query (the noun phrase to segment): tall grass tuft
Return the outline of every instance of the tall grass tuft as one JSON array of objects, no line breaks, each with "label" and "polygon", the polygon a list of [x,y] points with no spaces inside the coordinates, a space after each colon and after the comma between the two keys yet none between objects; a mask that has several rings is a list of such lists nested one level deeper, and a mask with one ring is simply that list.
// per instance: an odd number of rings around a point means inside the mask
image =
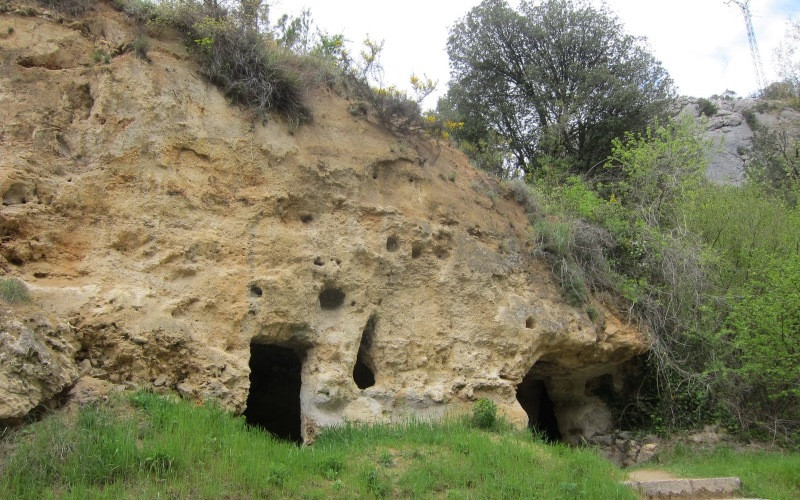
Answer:
[{"label": "tall grass tuft", "polygon": [[8,303],[18,303],[30,301],[29,293],[26,284],[15,278],[5,277],[0,279],[0,299]]}]

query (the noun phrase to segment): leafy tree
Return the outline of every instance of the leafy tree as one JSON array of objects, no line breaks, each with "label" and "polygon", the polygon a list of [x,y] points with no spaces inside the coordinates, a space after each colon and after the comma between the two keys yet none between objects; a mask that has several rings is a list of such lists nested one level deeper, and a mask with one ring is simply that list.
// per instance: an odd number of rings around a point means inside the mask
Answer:
[{"label": "leafy tree", "polygon": [[791,83],[795,89],[800,88],[800,51],[798,45],[800,42],[800,19],[795,19],[789,22],[783,43],[775,50],[774,55],[777,65],[779,76],[786,81]]},{"label": "leafy tree", "polygon": [[711,146],[710,141],[702,139],[702,127],[687,115],[661,126],[649,127],[641,134],[626,133],[624,139],[616,138],[612,140],[612,152],[605,170],[618,170],[622,179],[612,185],[615,196],[636,212],[639,217],[650,226],[671,229],[679,225],[681,219],[680,212],[702,181],[707,167],[707,152]]},{"label": "leafy tree", "polygon": [[733,409],[743,427],[755,426],[778,437],[791,440],[800,438],[800,319],[800,256],[796,255],[790,258],[776,261],[766,269],[765,277],[760,280],[754,280],[745,287],[741,296],[731,299],[735,304],[728,318],[728,328],[721,333],[733,351],[725,371],[726,381],[734,390],[727,401]]},{"label": "leafy tree", "polygon": [[800,187],[800,129],[793,124],[784,122],[778,122],[777,126],[771,129],[757,123],[753,131],[753,140],[750,160],[745,166],[745,172],[748,179],[784,196],[791,204],[797,204]]},{"label": "leafy tree", "polygon": [[486,0],[472,10],[451,29],[448,48],[453,74],[448,99],[459,120],[485,125],[483,136],[479,129],[465,129],[458,138],[476,144],[493,132],[503,137],[517,167],[526,172],[534,170],[549,157],[570,157],[578,170],[587,171],[607,157],[612,139],[628,131],[642,131],[652,117],[662,114],[674,93],[671,80],[640,39],[624,34],[620,22],[603,7],[594,7],[584,0],[547,0],[540,4],[524,0],[516,11],[503,0]]}]

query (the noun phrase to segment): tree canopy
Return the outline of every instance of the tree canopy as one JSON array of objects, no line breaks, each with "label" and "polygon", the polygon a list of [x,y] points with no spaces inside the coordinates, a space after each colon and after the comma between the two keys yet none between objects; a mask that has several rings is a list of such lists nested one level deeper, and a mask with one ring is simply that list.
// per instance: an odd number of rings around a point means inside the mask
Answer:
[{"label": "tree canopy", "polygon": [[487,143],[491,133],[499,135],[515,166],[526,172],[534,171],[545,158],[569,158],[574,169],[585,172],[608,157],[612,140],[627,131],[642,131],[653,116],[662,115],[674,94],[671,79],[640,38],[624,34],[621,22],[603,7],[595,7],[582,0],[546,0],[541,4],[524,0],[516,11],[503,0],[485,0],[473,9],[451,29],[447,47],[452,69],[452,78],[446,106],[462,121],[477,125],[465,128],[459,138],[472,144]]}]

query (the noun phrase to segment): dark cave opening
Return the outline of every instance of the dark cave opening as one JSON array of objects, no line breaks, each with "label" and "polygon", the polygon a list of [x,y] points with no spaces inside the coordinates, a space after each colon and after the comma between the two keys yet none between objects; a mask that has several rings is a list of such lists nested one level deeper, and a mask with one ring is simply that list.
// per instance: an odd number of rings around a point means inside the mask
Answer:
[{"label": "dark cave opening", "polygon": [[562,439],[554,409],[554,405],[548,394],[543,380],[534,378],[530,372],[518,386],[516,393],[517,399],[522,407],[528,415],[528,428],[535,432],[541,433],[548,442],[559,441]]},{"label": "dark cave opening", "polygon": [[376,321],[373,315],[368,320],[362,333],[356,362],[353,371],[353,378],[358,388],[362,390],[375,385],[375,378],[373,368],[374,364],[372,360],[370,351],[374,334]]},{"label": "dark cave opening", "polygon": [[255,343],[251,344],[250,371],[250,388],[244,415],[248,424],[264,429],[279,438],[299,443],[302,442],[300,398],[302,362],[301,356],[294,349],[270,344]]},{"label": "dark cave opening", "polygon": [[319,301],[320,305],[323,310],[335,310],[342,306],[346,295],[343,291],[337,288],[324,288],[319,295]]}]

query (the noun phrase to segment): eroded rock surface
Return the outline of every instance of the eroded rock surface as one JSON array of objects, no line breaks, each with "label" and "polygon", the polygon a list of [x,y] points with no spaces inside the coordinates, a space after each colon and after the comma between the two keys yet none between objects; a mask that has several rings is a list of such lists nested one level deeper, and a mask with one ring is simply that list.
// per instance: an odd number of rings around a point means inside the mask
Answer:
[{"label": "eroded rock surface", "polygon": [[[724,98],[712,98],[711,102],[718,108],[713,117],[702,117],[707,128],[706,137],[712,141],[707,172],[707,177],[716,183],[738,185],[745,181],[745,164],[749,161],[753,137],[753,131],[745,118],[746,113],[752,113],[756,120],[768,130],[777,131],[785,128],[794,129],[800,120],[800,113],[775,101],[763,101],[752,98],[736,98],[731,96]],[[697,119],[701,119],[697,98],[681,98],[679,107]]]},{"label": "eroded rock surface", "polygon": [[[1,134],[0,191],[4,198],[0,220],[5,271],[26,281],[35,302],[55,316],[70,320],[80,347],[74,356],[86,375],[111,382],[177,392],[189,398],[214,398],[236,413],[245,411],[250,385],[251,343],[292,348],[300,364],[300,433],[309,441],[320,428],[348,420],[384,422],[415,416],[437,418],[483,397],[491,397],[511,420],[523,426],[529,418],[516,398],[517,387],[538,360],[546,359],[552,395],[577,406],[564,414],[592,415],[598,399],[583,395],[583,385],[647,348],[638,330],[598,303],[602,317],[592,322],[585,310],[566,305],[547,265],[532,256],[531,226],[521,208],[446,143],[394,137],[367,118],[348,113],[351,102],[323,90],[310,91],[315,121],[292,132],[277,118],[265,124],[227,102],[217,89],[201,79],[179,43],[169,39],[151,41],[150,64],[126,52],[105,64],[88,63],[84,55],[135,37],[120,15],[103,4],[76,28],[43,17],[0,16],[0,31],[13,24],[14,34],[0,39]],[[600,432],[582,416],[564,432]],[[275,365],[255,366],[256,376],[275,381]]]},{"label": "eroded rock surface", "polygon": [[69,324],[55,322],[42,313],[26,307],[11,309],[0,303],[0,424],[4,425],[20,423],[33,410],[48,402],[71,386],[78,377],[78,370],[74,358],[77,347]]}]

